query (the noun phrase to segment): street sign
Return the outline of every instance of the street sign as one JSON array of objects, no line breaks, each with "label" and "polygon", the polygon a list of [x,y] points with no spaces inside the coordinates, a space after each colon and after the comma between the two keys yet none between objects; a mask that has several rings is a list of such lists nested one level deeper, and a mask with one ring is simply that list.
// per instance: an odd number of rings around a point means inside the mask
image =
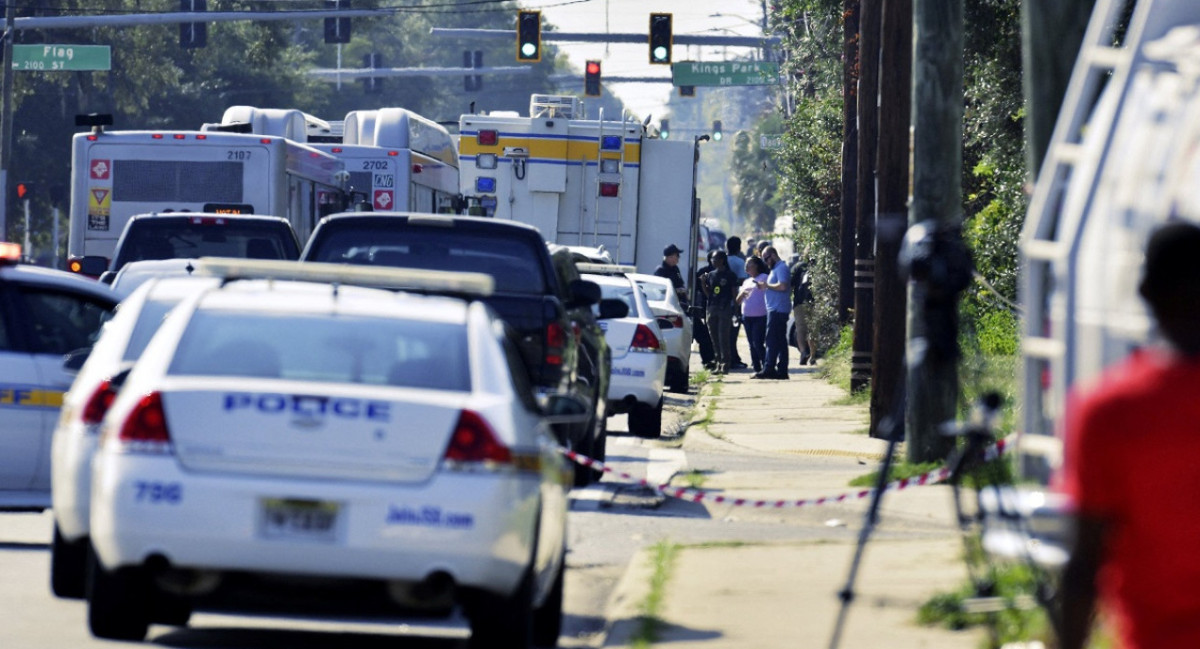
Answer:
[{"label": "street sign", "polygon": [[779,83],[779,63],[769,62],[739,61],[728,62],[680,62],[672,64],[672,83],[676,86],[731,86],[774,85]]},{"label": "street sign", "polygon": [[100,45],[77,45],[55,44],[21,45],[13,44],[12,49],[12,69],[31,71],[62,71],[111,70],[111,47]]},{"label": "street sign", "polygon": [[783,148],[783,134],[760,134],[760,148],[767,150],[779,149]]}]

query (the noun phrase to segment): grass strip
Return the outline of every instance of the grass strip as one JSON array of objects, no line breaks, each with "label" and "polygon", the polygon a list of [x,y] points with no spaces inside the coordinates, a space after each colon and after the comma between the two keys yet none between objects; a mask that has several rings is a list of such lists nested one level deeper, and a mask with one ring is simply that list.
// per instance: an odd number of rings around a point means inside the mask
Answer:
[{"label": "grass strip", "polygon": [[640,615],[637,629],[632,639],[631,646],[636,649],[648,649],[658,638],[658,632],[663,622],[660,616],[666,591],[680,546],[668,541],[661,541],[651,548],[654,571],[650,581],[650,589],[639,608]]}]

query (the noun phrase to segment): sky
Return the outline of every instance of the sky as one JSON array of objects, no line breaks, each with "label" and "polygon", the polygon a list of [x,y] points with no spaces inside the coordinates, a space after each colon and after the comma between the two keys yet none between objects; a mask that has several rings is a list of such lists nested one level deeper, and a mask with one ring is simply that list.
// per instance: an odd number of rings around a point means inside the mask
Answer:
[{"label": "sky", "polygon": [[[569,0],[521,0],[522,8],[541,10],[543,21],[555,25],[558,31],[590,33],[648,33],[650,13],[672,13],[673,34],[691,34],[741,36],[760,36],[763,7],[761,0],[584,0],[568,4]],[[662,76],[669,80],[671,67],[648,63],[648,44],[553,43],[567,55],[572,66],[582,74],[585,60],[599,59],[602,63],[602,77],[619,76]],[[665,115],[667,98],[676,90],[668,82],[661,84],[640,83],[622,84],[604,84],[623,101],[630,112],[639,117]],[[725,61],[725,53],[718,47],[694,47],[674,45],[673,61],[695,60],[706,61]],[[746,48],[729,48],[727,57],[732,58],[750,51]]]}]

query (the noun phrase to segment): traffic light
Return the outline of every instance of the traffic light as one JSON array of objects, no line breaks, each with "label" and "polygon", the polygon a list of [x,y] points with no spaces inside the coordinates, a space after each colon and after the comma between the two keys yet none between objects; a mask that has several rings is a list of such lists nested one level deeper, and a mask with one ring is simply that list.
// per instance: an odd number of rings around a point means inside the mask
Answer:
[{"label": "traffic light", "polygon": [[[342,44],[350,42],[351,32],[350,18],[326,18],[324,22],[324,42],[328,44]],[[324,5],[326,10],[341,10],[350,9],[351,0],[325,0]]]},{"label": "traffic light", "polygon": [[660,120],[659,137],[661,139],[669,139],[670,135],[669,120],[665,118]]},{"label": "traffic light", "polygon": [[[382,91],[382,84],[383,78],[374,76],[362,78],[365,94],[380,94]],[[377,69],[382,67],[382,55],[378,53],[363,54],[363,67],[370,69]]]},{"label": "traffic light", "polygon": [[650,17],[649,32],[649,60],[651,64],[671,64],[671,50],[673,41],[672,32],[672,13],[652,13]]},{"label": "traffic light", "polygon": [[34,189],[34,183],[27,181],[19,181],[16,185],[16,196],[18,200],[26,200],[32,197]]},{"label": "traffic light", "polygon": [[516,59],[520,62],[539,62],[541,58],[541,39],[540,35],[541,29],[541,11],[523,10],[518,13],[517,28],[517,48]]},{"label": "traffic light", "polygon": [[[207,22],[179,23],[179,44],[182,49],[201,48],[206,45],[207,27]],[[207,12],[207,0],[180,0],[180,12]]]},{"label": "traffic light", "polygon": [[714,120],[712,124],[712,139],[715,141],[719,141],[723,138],[722,128],[722,124],[721,120]]},{"label": "traffic light", "polygon": [[601,96],[601,63],[597,60],[587,60],[585,67],[585,96]]}]

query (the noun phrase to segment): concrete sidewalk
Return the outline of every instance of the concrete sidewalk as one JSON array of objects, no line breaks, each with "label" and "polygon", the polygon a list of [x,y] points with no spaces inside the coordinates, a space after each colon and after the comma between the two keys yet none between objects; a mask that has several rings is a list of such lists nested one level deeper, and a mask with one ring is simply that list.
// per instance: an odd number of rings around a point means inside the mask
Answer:
[{"label": "concrete sidewalk", "polygon": [[[841,605],[837,595],[846,583],[869,498],[830,506],[764,510],[704,502],[713,518],[733,524],[748,519],[831,529],[830,533],[810,541],[764,544],[753,541],[709,546],[682,546],[676,556],[659,616],[663,622],[653,645],[678,649],[788,649],[829,646]],[[887,443],[867,437],[868,411],[865,405],[833,405],[846,393],[816,376],[814,367],[791,368],[790,380],[750,380],[750,372],[737,372],[713,379],[702,389],[694,416],[700,420],[711,402],[715,413],[706,431],[694,425],[685,435],[684,450],[698,453],[730,450],[730,444],[750,453],[800,455],[812,460],[813,470],[773,472],[748,470],[707,472],[703,488],[730,497],[795,500],[857,492],[847,481],[875,470]],[[956,632],[916,625],[917,608],[935,593],[955,590],[967,580],[960,536],[954,524],[948,487],[928,486],[888,492],[883,499],[879,524],[864,553],[855,585],[856,598],[849,610],[839,646],[846,648],[975,648],[984,638],[982,631]],[[627,647],[638,636],[640,608],[649,591],[654,568],[650,549],[637,555],[615,593],[608,618],[613,622],[604,647]]]}]

